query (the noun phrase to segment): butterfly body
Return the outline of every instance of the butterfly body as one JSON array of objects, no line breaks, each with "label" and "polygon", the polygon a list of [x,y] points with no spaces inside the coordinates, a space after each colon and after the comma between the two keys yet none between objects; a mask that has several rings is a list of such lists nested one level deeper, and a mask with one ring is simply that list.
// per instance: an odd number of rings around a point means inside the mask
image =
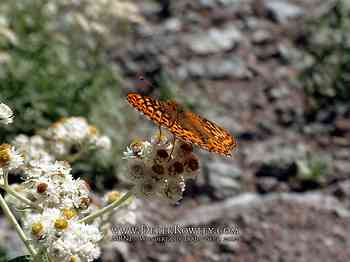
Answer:
[{"label": "butterfly body", "polygon": [[212,122],[192,112],[184,110],[181,106],[174,101],[160,101],[148,96],[143,95],[136,93],[129,93],[127,97],[128,102],[139,111],[141,112],[157,124],[165,127],[177,137],[188,143],[195,144],[208,151],[230,156],[232,149],[236,147],[236,141],[226,130]]}]

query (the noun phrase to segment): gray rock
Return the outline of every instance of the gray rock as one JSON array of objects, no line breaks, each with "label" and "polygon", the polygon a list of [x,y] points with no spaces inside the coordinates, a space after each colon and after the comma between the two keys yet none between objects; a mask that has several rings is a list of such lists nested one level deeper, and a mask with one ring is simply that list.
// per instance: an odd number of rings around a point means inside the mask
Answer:
[{"label": "gray rock", "polygon": [[203,62],[197,61],[192,61],[186,64],[182,70],[177,74],[185,76],[198,77],[202,78],[213,79],[234,78],[241,79],[245,79],[251,77],[251,73],[246,66],[243,60],[237,57],[233,57],[225,60],[219,59],[212,59],[208,61]]},{"label": "gray rock", "polygon": [[280,184],[278,180],[274,177],[261,177],[257,182],[258,191],[261,193],[266,193],[274,191],[277,191],[280,192],[285,190],[278,190],[280,189],[279,186]]},{"label": "gray rock", "polygon": [[241,177],[242,175],[242,171],[236,166],[234,166],[232,162],[230,162],[218,160],[219,161],[213,161],[209,162],[208,168],[211,174],[215,174],[215,176],[219,175],[220,176],[226,176],[230,178],[237,179]]},{"label": "gray rock", "polygon": [[283,62],[285,64],[297,64],[301,61],[303,60],[303,56],[302,52],[297,49],[292,47],[293,46],[288,46],[281,44],[278,47],[278,52],[280,56],[281,62]]},{"label": "gray rock", "polygon": [[201,6],[206,7],[208,7],[213,8],[219,6],[219,5],[227,7],[236,7],[240,6],[246,2],[248,1],[246,0],[200,0],[199,2]]},{"label": "gray rock", "polygon": [[272,36],[270,32],[266,30],[257,30],[257,31],[253,33],[252,38],[252,42],[255,44],[265,44],[272,40]]},{"label": "gray rock", "polygon": [[244,155],[247,159],[247,163],[251,165],[264,163],[271,164],[287,165],[301,159],[305,159],[307,152],[311,151],[309,147],[303,143],[299,143],[291,144],[288,139],[284,138],[275,138],[264,142],[250,147],[250,146],[245,147],[242,151]]},{"label": "gray rock", "polygon": [[202,7],[215,7],[216,5],[216,1],[214,0],[200,0],[199,3]]},{"label": "gray rock", "polygon": [[273,20],[280,23],[287,23],[289,19],[294,19],[303,16],[305,12],[302,8],[296,5],[292,4],[285,0],[265,0],[265,5],[266,9]]},{"label": "gray rock", "polygon": [[249,1],[245,0],[218,0],[218,2],[225,6],[239,6]]},{"label": "gray rock", "polygon": [[179,218],[176,223],[183,225],[191,225],[206,224],[221,218],[224,217],[227,219],[235,217],[245,213],[249,210],[266,207],[268,205],[275,205],[282,202],[287,203],[304,206],[310,209],[321,211],[334,212],[338,214],[341,213],[343,217],[349,217],[349,212],[342,203],[335,198],[334,197],[325,195],[319,192],[314,192],[312,193],[299,194],[293,193],[273,193],[266,196],[263,196],[251,193],[245,193],[235,197],[233,197],[221,202],[196,208]]},{"label": "gray rock", "polygon": [[186,43],[193,52],[200,55],[205,55],[207,54],[220,52],[229,50],[239,43],[242,37],[241,33],[234,24],[228,24],[223,28],[219,29],[217,28],[213,28],[206,32],[199,33],[189,36],[185,39]]},{"label": "gray rock", "polygon": [[102,261],[110,262],[113,261],[118,262],[127,261],[125,260],[131,261],[130,259],[130,255],[128,243],[124,242],[111,241],[102,245],[102,252],[101,257]]},{"label": "gray rock", "polygon": [[177,18],[170,18],[172,19],[168,19],[164,24],[164,27],[166,31],[171,32],[177,32],[181,30],[182,24],[181,20]]},{"label": "gray rock", "polygon": [[222,198],[231,197],[237,194],[240,190],[241,186],[238,180],[242,177],[242,171],[236,166],[229,162],[221,161],[210,161],[208,167],[210,178],[210,183],[216,190],[218,197]]}]

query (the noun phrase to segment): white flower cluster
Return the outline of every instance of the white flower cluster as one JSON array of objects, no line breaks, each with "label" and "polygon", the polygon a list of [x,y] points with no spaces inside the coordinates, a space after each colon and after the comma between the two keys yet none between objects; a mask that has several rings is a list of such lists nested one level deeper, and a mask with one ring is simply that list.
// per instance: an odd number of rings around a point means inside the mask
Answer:
[{"label": "white flower cluster", "polygon": [[13,115],[14,115],[12,111],[6,104],[2,103],[0,103],[0,123],[5,124],[9,124],[13,122]]},{"label": "white flower cluster", "polygon": [[195,178],[199,172],[199,159],[193,152],[191,145],[181,141],[173,142],[165,136],[157,135],[149,141],[134,140],[124,153],[124,159],[128,159],[128,167],[127,178],[136,185],[134,187],[134,192],[136,196],[147,198],[159,197],[168,201],[171,203],[175,203],[182,199],[185,188],[185,180]]},{"label": "white flower cluster", "polygon": [[71,169],[68,163],[69,162],[57,161],[53,163],[48,163],[36,161],[32,161],[25,167],[25,172],[26,180],[24,184],[27,190],[26,193],[31,200],[36,204],[40,204],[45,209],[54,206],[58,208],[75,208],[84,210],[87,209],[90,203],[89,192],[89,187],[85,181],[79,179],[74,179],[70,173]]},{"label": "white flower cluster", "polygon": [[56,159],[70,159],[75,156],[79,156],[87,151],[92,149],[103,150],[109,150],[111,147],[111,142],[109,137],[99,135],[99,132],[95,126],[89,125],[85,118],[81,117],[71,117],[69,118],[63,118],[51,125],[48,129],[40,131],[38,135],[30,137],[23,135],[16,136],[13,143],[23,155],[26,161],[38,160],[51,162]]},{"label": "white flower cluster", "polygon": [[32,237],[35,246],[39,249],[46,248],[50,261],[56,262],[87,261],[92,261],[100,256],[100,247],[96,244],[103,239],[97,224],[89,224],[79,223],[77,213],[72,209],[66,209],[48,208],[39,214],[31,213],[26,216],[24,226]]},{"label": "white flower cluster", "polygon": [[10,195],[7,195],[6,200],[19,210],[23,210],[21,216],[27,235],[31,237],[33,243],[38,250],[47,249],[47,253],[51,261],[91,261],[97,258],[100,254],[98,243],[103,237],[100,231],[99,219],[93,224],[88,225],[77,221],[92,212],[91,199],[89,195],[90,191],[89,187],[85,181],[78,179],[74,179],[70,173],[71,169],[68,162],[58,161],[51,163],[32,160],[23,168],[24,172],[23,176],[25,180],[22,184],[18,185],[14,189],[23,196],[30,200],[32,204],[41,210],[36,210],[25,207],[24,203]]},{"label": "white flower cluster", "polygon": [[[19,211],[25,232],[31,243],[38,252],[44,251],[51,262],[88,262],[97,259],[100,255],[100,249],[99,245],[104,236],[102,232],[102,218],[96,218],[89,224],[83,223],[82,219],[96,211],[97,207],[92,203],[89,185],[83,180],[73,178],[70,165],[67,161],[57,161],[56,159],[62,157],[68,157],[72,155],[72,147],[77,150],[74,154],[93,148],[110,149],[110,139],[104,136],[99,136],[98,131],[94,126],[90,126],[84,118],[74,117],[63,119],[37,135],[30,137],[21,134],[15,138],[12,144],[0,144],[0,187],[7,192],[5,200],[13,206],[15,210]],[[8,175],[19,170],[24,181],[20,184],[8,185]],[[0,110],[1,122],[7,124],[12,120],[12,111],[1,105]],[[57,152],[52,148],[61,148]]]},{"label": "white flower cluster", "polygon": [[39,135],[35,135],[31,137],[22,134],[15,137],[11,144],[15,146],[21,153],[24,159],[27,163],[33,160],[39,160],[45,162],[53,162],[56,160],[55,159],[54,155],[50,154],[47,150],[48,149],[47,142],[43,137]]}]

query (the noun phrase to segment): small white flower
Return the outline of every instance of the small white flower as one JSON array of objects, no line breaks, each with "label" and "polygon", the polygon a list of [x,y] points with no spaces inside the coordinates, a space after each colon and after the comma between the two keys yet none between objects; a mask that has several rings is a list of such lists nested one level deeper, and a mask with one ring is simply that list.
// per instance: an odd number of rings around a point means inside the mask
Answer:
[{"label": "small white flower", "polygon": [[23,222],[24,226],[30,235],[31,233],[32,225],[36,223],[39,223],[43,225],[43,232],[46,234],[53,234],[52,230],[53,231],[55,231],[54,226],[54,224],[55,220],[61,217],[61,212],[59,209],[55,208],[47,208],[41,214],[35,213],[27,213],[27,214],[24,218]]},{"label": "small white flower", "polygon": [[52,143],[50,143],[50,152],[58,158],[62,158],[64,156],[69,154],[69,146],[63,142],[61,141],[56,141]]},{"label": "small white flower", "polygon": [[64,118],[58,121],[53,124],[46,130],[41,133],[48,141],[47,151],[58,159],[64,159],[69,156],[75,155],[85,151],[86,149],[95,148],[101,150],[109,150],[111,147],[111,142],[109,137],[105,136],[100,136],[98,129],[94,126],[89,124],[85,118],[81,117],[71,117],[67,118]]},{"label": "small white flower", "polygon": [[147,177],[147,178],[143,180],[136,184],[136,185],[134,188],[134,192],[137,197],[150,199],[156,196],[158,191],[162,184],[156,180],[150,177]]},{"label": "small white flower", "polygon": [[199,164],[199,160],[197,156],[192,153],[190,154],[188,154],[184,160],[184,165],[185,171],[184,176],[187,180],[187,178],[192,179],[196,178],[200,171]]},{"label": "small white flower", "polygon": [[29,235],[33,236],[33,242],[39,247],[46,247],[50,261],[69,261],[72,256],[76,256],[78,260],[73,261],[92,261],[100,256],[100,250],[98,243],[103,237],[99,229],[96,224],[87,225],[83,223],[78,223],[76,219],[66,220],[63,215],[65,213],[61,210],[56,208],[47,208],[41,214],[29,213],[24,218],[24,226]]},{"label": "small white flower", "polygon": [[176,203],[183,198],[183,193],[185,190],[185,185],[184,178],[180,176],[175,179],[169,179],[161,191],[161,196],[165,199],[171,203]]},{"label": "small white flower", "polygon": [[26,162],[28,162],[32,160],[38,160],[46,162],[50,162],[54,161],[54,157],[50,154],[47,151],[47,146],[44,139],[41,136],[37,135],[30,137],[28,137],[24,135],[17,135],[12,142],[12,144],[18,148],[18,151],[23,155],[25,163]]},{"label": "small white flower", "polygon": [[102,235],[99,230],[94,224],[88,225],[82,223],[78,223],[75,221],[71,221],[68,230],[65,230],[61,236],[51,243],[48,247],[48,254],[52,261],[69,261],[70,256],[76,256],[82,261],[90,262],[96,259],[100,256],[100,249],[97,243],[102,239]]},{"label": "small white flower", "polygon": [[8,145],[10,144],[1,144],[0,147],[0,167],[9,171],[20,167],[23,163],[23,158],[17,151],[14,146]]},{"label": "small white flower", "polygon": [[13,122],[13,118],[14,116],[13,112],[10,107],[9,107],[5,104],[4,103],[0,103],[0,123],[5,124],[9,124]]},{"label": "small white flower", "polygon": [[139,159],[130,159],[128,163],[128,166],[126,176],[127,179],[133,182],[137,182],[143,180],[147,175],[147,173],[149,173],[145,165],[144,161],[143,161]]},{"label": "small white flower", "polygon": [[130,159],[137,158],[146,159],[150,157],[152,153],[152,144],[147,141],[142,141],[137,139],[133,141],[124,153],[124,155],[123,159]]},{"label": "small white flower", "polygon": [[96,142],[96,147],[99,149],[106,150],[110,150],[111,148],[111,141],[109,137],[105,136],[102,136],[97,138],[95,144]]},{"label": "small white flower", "polygon": [[40,177],[44,175],[54,177],[65,177],[69,175],[70,175],[71,169],[71,168],[68,162],[64,161],[46,162],[45,162],[38,160],[32,160],[34,161],[30,161],[26,167],[25,171],[27,179],[28,178],[36,178]]}]

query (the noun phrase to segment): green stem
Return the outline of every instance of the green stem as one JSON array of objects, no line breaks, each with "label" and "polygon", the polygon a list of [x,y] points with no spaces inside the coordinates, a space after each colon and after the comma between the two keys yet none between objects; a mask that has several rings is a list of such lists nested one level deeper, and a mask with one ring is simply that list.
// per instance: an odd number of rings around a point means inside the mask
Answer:
[{"label": "green stem", "polygon": [[35,204],[30,200],[17,192],[10,186],[5,184],[4,186],[0,185],[0,187],[4,189],[8,194],[10,194],[27,205],[40,212],[44,211],[43,210],[41,207]]},{"label": "green stem", "polygon": [[17,221],[15,217],[11,211],[2,195],[0,193],[0,205],[3,210],[4,213],[14,227],[19,236],[25,245],[32,256],[33,258],[37,254],[36,250],[34,248],[31,244],[29,239],[27,239],[27,238],[21,227]]},{"label": "green stem", "polygon": [[119,199],[115,201],[103,208],[91,214],[80,220],[78,221],[81,223],[87,223],[91,222],[95,219],[101,216],[106,213],[110,212],[114,209],[118,207],[131,197],[133,195],[131,191],[130,191],[125,194]]},{"label": "green stem", "polygon": [[5,187],[8,187],[9,183],[8,182],[8,173],[6,172],[5,171],[3,175],[4,179],[4,183]]}]

